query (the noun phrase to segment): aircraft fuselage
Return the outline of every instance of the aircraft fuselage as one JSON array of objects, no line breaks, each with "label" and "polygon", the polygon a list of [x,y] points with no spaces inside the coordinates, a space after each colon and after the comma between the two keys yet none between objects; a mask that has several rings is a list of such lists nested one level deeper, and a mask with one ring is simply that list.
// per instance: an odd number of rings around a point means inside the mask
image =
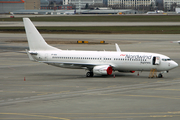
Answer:
[{"label": "aircraft fuselage", "polygon": [[32,55],[35,60],[41,62],[60,67],[71,68],[82,68],[89,65],[89,68],[99,65],[111,65],[115,71],[149,71],[152,69],[157,69],[157,71],[168,71],[178,65],[168,57],[164,55],[153,53],[133,52],[118,52],[98,51],[82,51],[60,50],[58,51],[39,51],[38,50],[37,55]]}]

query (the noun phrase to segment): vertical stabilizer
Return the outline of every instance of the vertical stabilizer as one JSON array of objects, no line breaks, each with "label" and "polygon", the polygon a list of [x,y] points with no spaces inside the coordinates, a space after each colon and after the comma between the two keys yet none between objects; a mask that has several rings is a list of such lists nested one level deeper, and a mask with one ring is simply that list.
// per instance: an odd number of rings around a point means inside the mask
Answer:
[{"label": "vertical stabilizer", "polygon": [[34,25],[29,18],[23,18],[23,20],[25,28],[27,38],[29,46],[30,51],[46,50],[60,50],[47,44],[43,38]]}]

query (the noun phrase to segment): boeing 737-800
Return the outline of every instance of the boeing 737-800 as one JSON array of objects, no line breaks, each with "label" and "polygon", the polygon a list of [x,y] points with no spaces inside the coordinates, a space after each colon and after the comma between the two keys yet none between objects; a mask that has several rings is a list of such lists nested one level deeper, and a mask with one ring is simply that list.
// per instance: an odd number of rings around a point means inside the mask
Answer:
[{"label": "boeing 737-800", "polygon": [[104,75],[111,75],[113,71],[126,72],[145,71],[149,71],[153,69],[154,69],[159,72],[161,72],[161,73],[157,76],[162,77],[162,72],[168,72],[170,70],[178,66],[176,62],[172,60],[168,57],[164,55],[155,53],[137,52],[122,52],[117,44],[115,44],[116,48],[116,51],[112,52],[108,51],[84,51],[66,50],[62,50],[54,47],[47,44],[41,35],[33,24],[29,18],[23,18],[26,33],[29,47],[30,51],[26,50],[28,55],[30,59],[31,60],[48,64],[49,65],[66,68],[81,69],[86,69],[90,72],[85,73],[87,77],[91,77],[95,74]]}]

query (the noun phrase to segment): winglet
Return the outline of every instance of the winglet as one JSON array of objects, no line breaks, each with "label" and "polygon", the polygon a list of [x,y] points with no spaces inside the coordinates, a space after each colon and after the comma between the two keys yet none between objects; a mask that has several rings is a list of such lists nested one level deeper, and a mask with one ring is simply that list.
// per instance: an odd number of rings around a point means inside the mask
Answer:
[{"label": "winglet", "polygon": [[117,43],[115,43],[116,49],[117,52],[121,52],[121,51]]}]

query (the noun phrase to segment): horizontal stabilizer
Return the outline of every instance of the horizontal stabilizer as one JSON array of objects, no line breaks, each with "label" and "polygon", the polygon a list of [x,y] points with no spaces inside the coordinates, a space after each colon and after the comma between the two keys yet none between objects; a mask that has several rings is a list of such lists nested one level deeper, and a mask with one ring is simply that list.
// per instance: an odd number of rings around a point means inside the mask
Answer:
[{"label": "horizontal stabilizer", "polygon": [[27,54],[30,60],[32,61],[36,61],[32,56],[26,48],[26,50]]}]

